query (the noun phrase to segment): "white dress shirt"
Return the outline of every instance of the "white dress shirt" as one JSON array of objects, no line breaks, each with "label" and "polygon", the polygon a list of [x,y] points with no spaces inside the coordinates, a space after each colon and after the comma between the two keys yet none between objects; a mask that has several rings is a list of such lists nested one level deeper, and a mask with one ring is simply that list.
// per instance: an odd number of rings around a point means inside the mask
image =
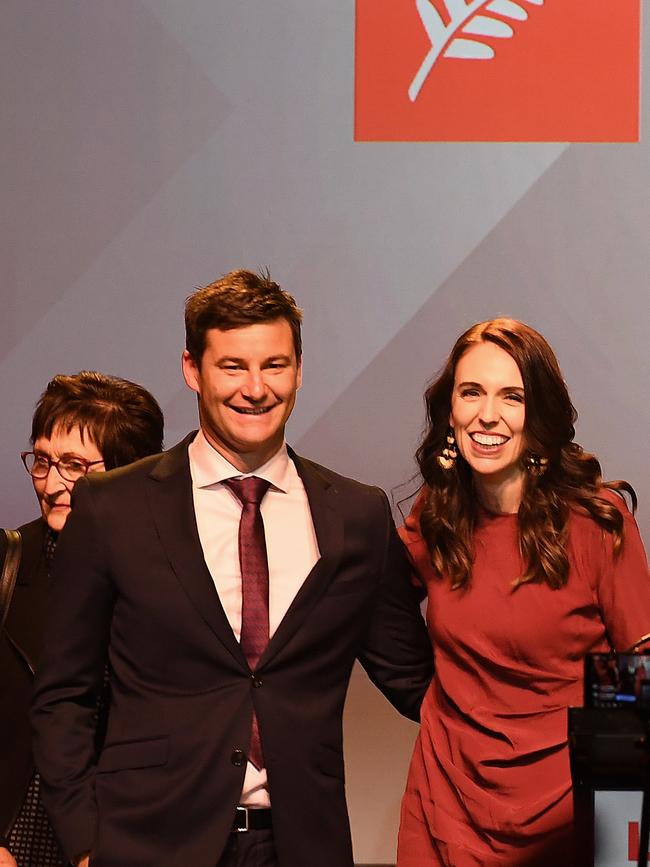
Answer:
[{"label": "white dress shirt", "polygon": [[[201,430],[188,448],[194,507],[199,536],[205,560],[228,620],[238,641],[241,635],[242,597],[238,541],[238,533],[242,506],[236,495],[222,482],[226,479],[253,475],[268,480],[271,484],[261,504],[261,512],[264,524],[269,572],[269,632],[271,637],[288,610],[302,584],[320,556],[307,496],[301,479],[285,445],[254,473],[242,474],[212,447]],[[266,769],[258,770],[248,762],[240,803],[252,807],[270,807]],[[262,746],[264,742],[264,732],[261,728]]]}]

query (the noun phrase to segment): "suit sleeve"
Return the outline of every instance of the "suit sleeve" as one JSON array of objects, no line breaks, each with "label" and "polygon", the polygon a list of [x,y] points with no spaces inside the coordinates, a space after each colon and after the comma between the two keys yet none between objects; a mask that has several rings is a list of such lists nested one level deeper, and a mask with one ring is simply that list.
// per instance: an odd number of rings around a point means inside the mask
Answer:
[{"label": "suit sleeve", "polygon": [[43,799],[66,856],[71,859],[82,852],[91,850],[96,832],[96,809],[94,791],[96,764],[95,743],[95,710],[102,682],[114,596],[106,567],[105,540],[93,509],[92,486],[84,478],[74,487],[73,508],[58,542],[52,582],[49,616],[40,666],[37,673],[32,715],[35,762],[41,774]]},{"label": "suit sleeve", "polygon": [[381,491],[384,528],[384,548],[376,600],[362,652],[359,659],[370,678],[400,713],[415,721],[419,721],[421,704],[433,674],[433,657],[432,648],[419,605],[419,593],[410,582],[410,570],[403,547],[395,529],[386,495]]}]

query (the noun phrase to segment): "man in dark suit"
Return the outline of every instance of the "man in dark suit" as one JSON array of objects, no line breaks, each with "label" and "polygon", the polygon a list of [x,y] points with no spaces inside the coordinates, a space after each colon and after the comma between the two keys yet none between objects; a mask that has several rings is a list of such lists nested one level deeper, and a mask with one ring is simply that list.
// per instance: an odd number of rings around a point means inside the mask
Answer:
[{"label": "man in dark suit", "polygon": [[[38,680],[33,717],[36,759],[44,781],[44,797],[67,856],[93,867],[352,867],[352,852],[344,789],[342,710],[354,658],[399,710],[415,720],[432,671],[431,649],[384,494],[297,456],[284,443],[284,429],[301,383],[301,315],[292,298],[266,276],[238,270],[191,295],[186,304],[185,382],[198,394],[200,429],[169,451],[125,469],[85,479],[75,487],[73,511],[58,547],[52,623]],[[112,701],[105,744],[99,758],[94,753],[92,714],[107,651],[111,670]]]}]

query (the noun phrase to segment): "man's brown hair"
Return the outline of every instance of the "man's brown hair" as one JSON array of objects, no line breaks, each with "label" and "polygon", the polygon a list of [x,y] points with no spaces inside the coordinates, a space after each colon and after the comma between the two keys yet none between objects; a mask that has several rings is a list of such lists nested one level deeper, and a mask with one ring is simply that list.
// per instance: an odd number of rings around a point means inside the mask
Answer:
[{"label": "man's brown hair", "polygon": [[257,274],[247,270],[236,270],[224,275],[218,280],[196,291],[187,298],[185,308],[186,348],[196,363],[200,364],[206,346],[206,332],[211,329],[229,330],[254,324],[269,322],[284,318],[291,327],[296,358],[300,362],[302,351],[301,328],[302,314],[293,297],[272,280],[268,271]]}]

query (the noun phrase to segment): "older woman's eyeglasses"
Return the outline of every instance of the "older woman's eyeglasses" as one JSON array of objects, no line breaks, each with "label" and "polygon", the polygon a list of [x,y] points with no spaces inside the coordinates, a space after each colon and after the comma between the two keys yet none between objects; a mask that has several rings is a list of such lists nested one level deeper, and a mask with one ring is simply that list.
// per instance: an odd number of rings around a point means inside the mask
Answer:
[{"label": "older woman's eyeglasses", "polygon": [[88,473],[92,466],[103,463],[103,460],[89,461],[73,456],[64,456],[56,461],[44,454],[27,451],[21,453],[21,459],[28,473],[34,478],[41,479],[47,477],[50,469],[53,465],[63,479],[70,482],[74,482]]}]

